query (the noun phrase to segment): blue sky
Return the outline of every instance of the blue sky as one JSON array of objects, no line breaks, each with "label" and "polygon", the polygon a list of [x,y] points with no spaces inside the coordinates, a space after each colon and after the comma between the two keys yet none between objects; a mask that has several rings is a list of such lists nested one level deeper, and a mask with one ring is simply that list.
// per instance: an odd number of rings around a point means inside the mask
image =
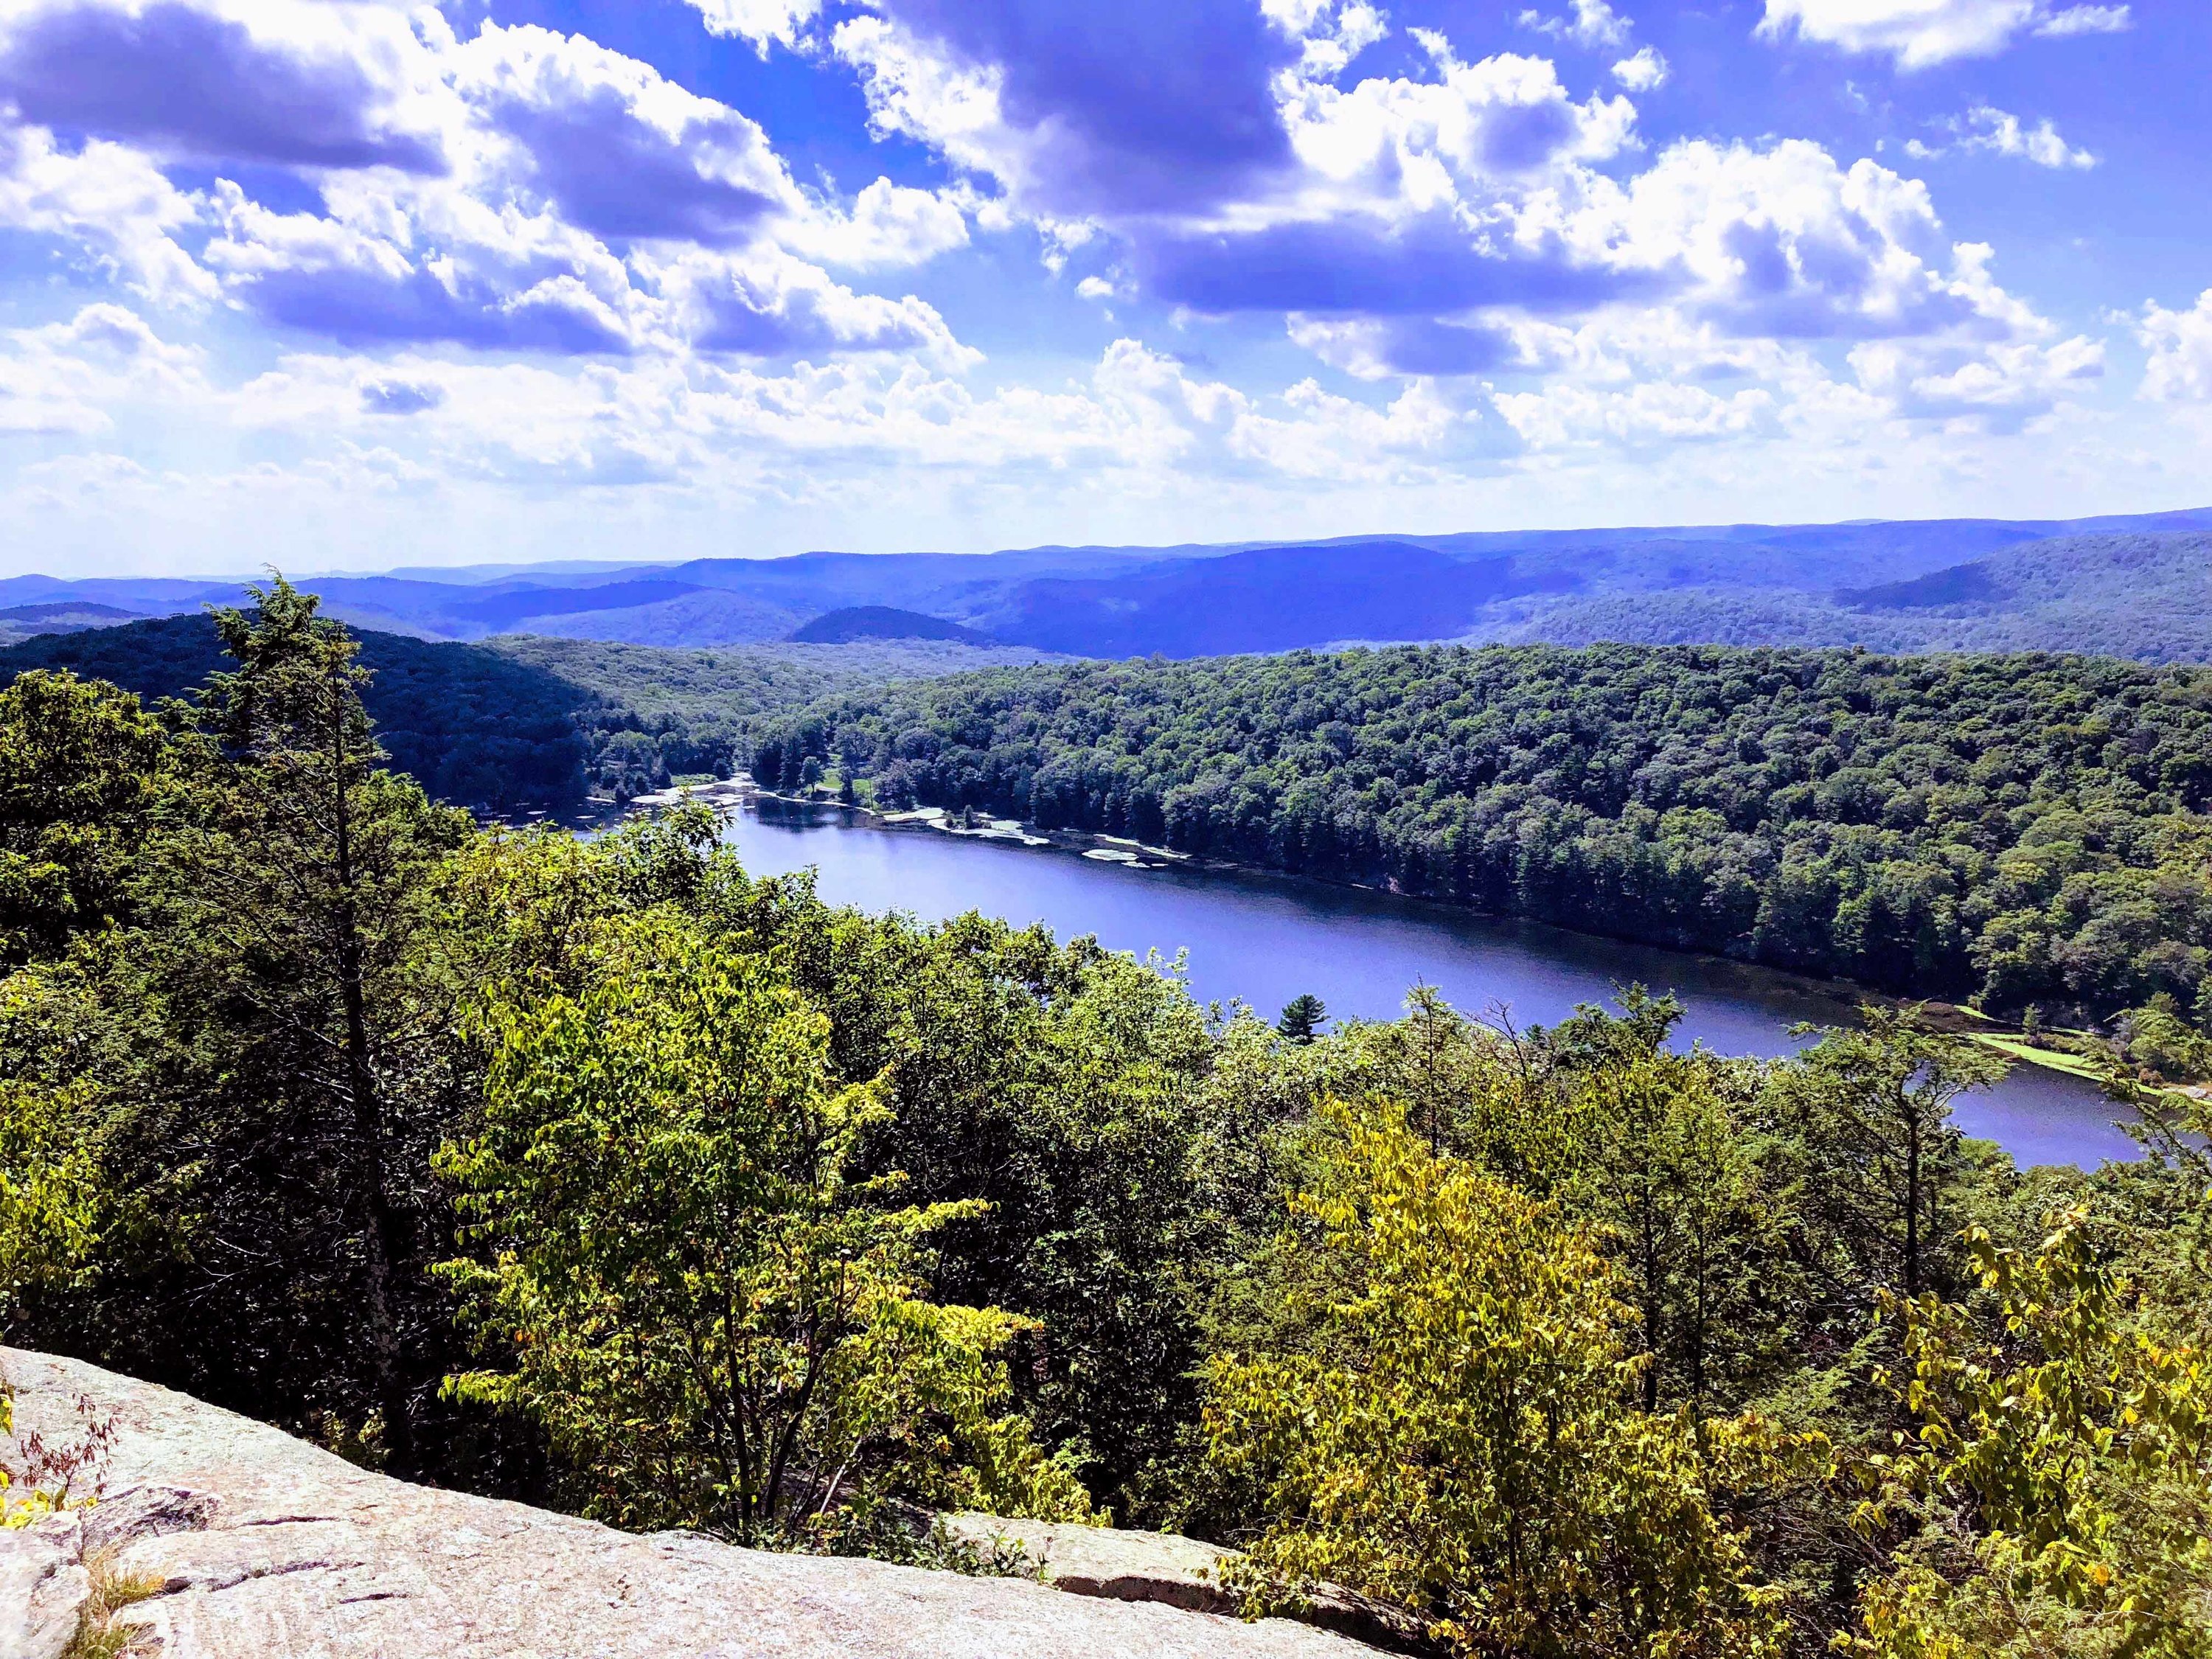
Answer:
[{"label": "blue sky", "polygon": [[2212,207],[2203,189],[2212,8],[2176,0],[1716,0],[1698,5],[1548,0],[1528,6],[1310,0],[455,0],[443,8],[326,0],[0,0],[0,568],[89,574],[933,548],[1693,521],[2127,512],[2212,502]]}]

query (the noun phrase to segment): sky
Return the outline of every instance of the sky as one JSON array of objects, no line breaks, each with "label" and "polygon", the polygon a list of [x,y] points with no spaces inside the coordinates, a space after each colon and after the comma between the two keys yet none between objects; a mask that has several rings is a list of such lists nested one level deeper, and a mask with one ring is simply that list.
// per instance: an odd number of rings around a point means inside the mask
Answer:
[{"label": "sky", "polygon": [[2197,0],[1540,0],[1532,7],[1427,0],[0,0],[0,574],[164,574],[585,558],[628,560],[1646,524],[2117,513],[2212,504],[2212,8]]}]

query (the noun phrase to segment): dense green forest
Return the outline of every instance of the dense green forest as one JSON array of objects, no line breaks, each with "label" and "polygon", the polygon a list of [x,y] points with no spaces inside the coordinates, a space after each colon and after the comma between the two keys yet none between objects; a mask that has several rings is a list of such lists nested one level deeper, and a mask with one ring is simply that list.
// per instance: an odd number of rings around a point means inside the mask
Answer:
[{"label": "dense green forest", "polygon": [[[394,768],[416,778],[436,799],[483,811],[573,807],[589,793],[623,802],[687,775],[726,775],[749,753],[751,723],[763,714],[853,688],[1000,663],[1036,661],[1041,653],[916,641],[881,641],[837,647],[784,644],[720,650],[673,649],[520,635],[477,643],[434,642],[362,630],[360,662],[372,672],[362,696]],[[120,685],[149,700],[184,696],[201,687],[224,660],[214,622],[203,614],[34,638],[0,650],[0,684],[30,669],[63,669]]]},{"label": "dense green forest", "polygon": [[[504,811],[523,806],[563,807],[582,799],[591,747],[574,714],[588,698],[574,684],[540,666],[462,647],[428,643],[398,635],[368,633],[361,637],[362,663],[374,672],[362,694],[393,766],[416,778],[434,797],[460,805]],[[214,619],[200,613],[31,639],[0,650],[0,684],[33,669],[64,669],[121,686],[149,702],[193,692],[226,664]]]},{"label": "dense green forest", "polygon": [[[944,1507],[1182,1529],[1247,1548],[1238,1585],[1256,1613],[1328,1582],[1382,1598],[1434,1649],[1534,1659],[2203,1657],[2212,1638],[2212,1376],[2205,1364],[2212,1112],[2142,1131],[2155,1156],[2098,1171],[2021,1170],[1952,1125],[1949,1105],[2002,1062],[1903,1013],[1875,1012],[1782,1061],[1671,1050],[1674,1005],[1637,990],[1546,1030],[1492,1030],[1417,988],[1401,1021],[1335,1026],[1306,998],[1273,1025],[1126,957],[972,915],[934,927],[825,906],[804,878],[752,879],[692,811],[595,839],[477,824],[382,764],[353,641],[286,587],[218,623],[231,664],[188,706],[45,670],[0,692],[0,1334],[185,1388],[398,1474],[566,1505],[618,1524],[988,1571],[927,1528]],[[28,1467],[1,1470],[5,1519],[68,1500]]]},{"label": "dense green forest", "polygon": [[842,691],[988,666],[1036,662],[1044,654],[1027,648],[977,647],[957,642],[918,640],[858,640],[839,644],[792,642],[714,649],[686,649],[520,635],[489,640],[477,647],[578,688],[577,720],[590,750],[588,770],[594,792],[621,799],[667,787],[677,775],[727,775],[747,761],[757,722],[763,717]]},{"label": "dense green forest", "polygon": [[1603,647],[1401,649],[1001,671],[831,699],[767,724],[753,759],[763,780],[793,779],[807,758],[870,782],[878,800],[981,808],[1057,827],[1133,836],[1188,853],[1399,890],[1610,935],[1697,948],[1912,994],[2100,1016],[2163,997],[2186,1009],[2204,995],[2212,909],[2205,856],[2212,845],[2212,672],[2056,656],[1884,658],[1857,652]]}]

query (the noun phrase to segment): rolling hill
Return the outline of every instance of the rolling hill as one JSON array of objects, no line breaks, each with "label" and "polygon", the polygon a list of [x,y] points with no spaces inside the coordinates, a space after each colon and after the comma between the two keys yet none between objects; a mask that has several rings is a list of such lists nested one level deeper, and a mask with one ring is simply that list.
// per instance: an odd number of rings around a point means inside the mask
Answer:
[{"label": "rolling hill", "polygon": [[844,644],[863,640],[944,640],[984,647],[994,643],[988,635],[942,618],[887,605],[846,607],[822,614],[793,632],[789,638],[795,643]]},{"label": "rolling hill", "polygon": [[1567,599],[1498,616],[1472,635],[1485,641],[1507,642],[1861,646],[1886,652],[2043,650],[2106,654],[2153,663],[2212,662],[2212,533],[2185,532],[2063,537],[2021,545],[1910,579],[1821,594],[1719,586]]},{"label": "rolling hill", "polygon": [[[2069,521],[1972,520],[1402,535],[1214,546],[1044,547],[984,555],[811,553],[779,559],[711,558],[671,565],[498,567],[311,579],[330,614],[363,628],[426,640],[475,641],[511,633],[651,646],[727,647],[803,637],[818,617],[881,609],[927,617],[1006,645],[1079,655],[1178,657],[1344,643],[1431,641],[1864,645],[1880,649],[2037,648],[2106,651],[2159,661],[2212,659],[2203,577],[2212,510]],[[65,605],[164,615],[240,600],[237,581],[0,580],[0,608]]]}]

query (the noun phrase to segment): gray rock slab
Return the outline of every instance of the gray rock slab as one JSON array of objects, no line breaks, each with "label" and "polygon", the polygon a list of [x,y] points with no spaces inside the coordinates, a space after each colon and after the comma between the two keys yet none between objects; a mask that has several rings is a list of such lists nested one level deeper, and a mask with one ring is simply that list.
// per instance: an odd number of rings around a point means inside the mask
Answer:
[{"label": "gray rock slab", "polygon": [[80,1525],[75,1515],[64,1513],[19,1528],[0,1529],[0,1659],[58,1659],[74,1637],[91,1588],[90,1577],[83,1566]]},{"label": "gray rock slab", "polygon": [[[1017,1551],[1042,1581],[1062,1591],[1121,1601],[1153,1601],[1192,1611],[1221,1614],[1237,1613],[1242,1598],[1223,1589],[1222,1567],[1240,1557],[1237,1551],[1177,1534],[1129,1531],[1012,1518],[976,1512],[940,1515],[938,1523],[949,1538],[974,1548],[982,1556]],[[1298,1620],[1372,1645],[1402,1651],[1425,1651],[1419,1626],[1401,1610],[1338,1588],[1324,1588],[1312,1596]]]},{"label": "gray rock slab", "polygon": [[1117,1600],[1157,1601],[1193,1610],[1231,1614],[1237,1610],[1237,1598],[1220,1588],[1220,1568],[1234,1553],[1177,1534],[1145,1533],[1004,1517],[975,1511],[941,1515],[938,1522],[947,1536],[988,1557],[994,1549],[1018,1552],[1046,1583],[1065,1591]]},{"label": "gray rock slab", "polygon": [[111,1571],[159,1580],[161,1591],[118,1615],[159,1642],[162,1659],[1353,1659],[1366,1649],[1344,1638],[1279,1619],[1250,1623],[1152,1601],[1126,1601],[1068,1595],[1037,1583],[745,1550],[688,1535],[642,1537],[524,1505],[417,1486],[371,1473],[276,1430],[188,1397],[76,1361],[0,1348],[23,1431],[67,1435],[81,1395],[112,1429],[100,1504],[82,1522],[99,1528]]}]

